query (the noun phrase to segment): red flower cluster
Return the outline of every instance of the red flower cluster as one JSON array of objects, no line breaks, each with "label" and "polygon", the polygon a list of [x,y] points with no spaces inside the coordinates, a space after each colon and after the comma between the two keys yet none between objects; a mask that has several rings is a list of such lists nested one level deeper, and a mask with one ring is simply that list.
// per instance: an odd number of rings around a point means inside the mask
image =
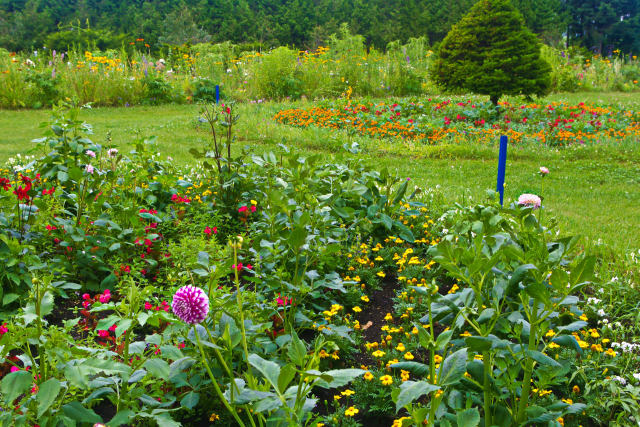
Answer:
[{"label": "red flower cluster", "polygon": [[170,307],[167,301],[163,300],[160,305],[154,307],[152,303],[148,302],[149,301],[145,302],[144,307],[146,310],[161,311],[169,312],[170,311]]},{"label": "red flower cluster", "polygon": [[1,188],[6,191],[7,191],[11,188],[11,184],[9,179],[0,177],[0,188]]},{"label": "red flower cluster", "polygon": [[183,203],[187,204],[191,202],[191,199],[185,197],[185,198],[182,197],[176,194],[171,195],[171,199],[174,203],[178,204]]}]

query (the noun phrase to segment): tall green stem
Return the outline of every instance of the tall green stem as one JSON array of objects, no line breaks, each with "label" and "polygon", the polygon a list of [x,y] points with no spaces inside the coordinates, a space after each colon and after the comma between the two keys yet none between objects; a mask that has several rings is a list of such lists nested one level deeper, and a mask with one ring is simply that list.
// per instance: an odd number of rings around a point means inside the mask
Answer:
[{"label": "tall green stem", "polygon": [[490,389],[491,385],[490,378],[491,380],[491,353],[488,351],[483,351],[483,374],[484,378],[483,387],[484,405],[484,409],[485,427],[489,427],[493,425],[492,420],[492,413],[491,408],[492,404],[491,397],[491,393]]},{"label": "tall green stem", "polygon": [[245,323],[244,319],[242,295],[241,295],[239,278],[237,265],[238,265],[237,249],[237,245],[235,244],[233,245],[234,255],[234,262],[236,266],[235,270],[234,268],[235,276],[236,288],[238,311],[239,309],[241,331],[242,335],[242,341],[244,353],[247,365],[248,372],[251,372],[250,364],[248,359],[249,355],[246,337]]},{"label": "tall green stem", "polygon": [[[518,423],[524,422],[526,417],[526,411],[528,404],[529,395],[531,387],[531,378],[535,361],[531,357],[527,356],[526,361],[523,382],[522,382],[520,402],[518,412],[518,417],[517,419]],[[534,299],[530,321],[530,329],[528,347],[528,351],[535,351],[537,346],[537,332],[538,312],[537,303]]]},{"label": "tall green stem", "polygon": [[203,365],[204,365],[211,380],[217,395],[227,410],[235,419],[239,426],[245,427],[245,425],[238,415],[236,411],[231,406],[225,397],[218,385],[217,380],[213,374],[206,360],[205,354],[200,340],[198,332],[194,324],[194,331],[199,349]]}]

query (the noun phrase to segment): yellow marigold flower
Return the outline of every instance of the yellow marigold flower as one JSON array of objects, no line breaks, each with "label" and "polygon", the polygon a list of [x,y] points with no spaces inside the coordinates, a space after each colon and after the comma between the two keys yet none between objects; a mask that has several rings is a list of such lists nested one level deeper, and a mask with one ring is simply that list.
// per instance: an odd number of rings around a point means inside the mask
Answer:
[{"label": "yellow marigold flower", "polygon": [[403,352],[405,351],[405,347],[403,343],[398,343],[397,347],[396,345],[396,350],[401,351],[399,352]]},{"label": "yellow marigold flower", "polygon": [[389,321],[393,320],[393,316],[389,313],[388,312],[384,318],[385,321]]},{"label": "yellow marigold flower", "polygon": [[360,307],[356,306],[352,308],[352,310],[357,313],[361,312],[363,310]]},{"label": "yellow marigold flower", "polygon": [[351,417],[358,413],[359,411],[358,409],[352,406],[345,410],[345,415],[349,417]]},{"label": "yellow marigold flower", "polygon": [[582,340],[578,340],[578,343],[581,348],[585,348],[589,347],[589,344],[586,342]]},{"label": "yellow marigold flower", "polygon": [[573,393],[579,393],[580,391],[580,390],[579,386],[575,385],[574,385],[572,389]]},{"label": "yellow marigold flower", "polygon": [[409,420],[412,418],[408,417],[402,417],[402,418],[394,420],[392,426],[390,427],[402,427],[403,423],[403,420]]},{"label": "yellow marigold flower", "polygon": [[443,393],[443,390],[439,389],[440,390],[437,390],[435,394],[435,398],[439,398]]},{"label": "yellow marigold flower", "polygon": [[348,389],[346,390],[341,392],[341,395],[346,396],[350,396],[356,393],[352,390]]},{"label": "yellow marigold flower", "polygon": [[401,378],[403,382],[407,381],[408,380],[410,375],[409,371],[401,370]]},{"label": "yellow marigold flower", "polygon": [[339,401],[342,397],[341,395],[334,395],[333,397],[335,401]]},{"label": "yellow marigold flower", "polygon": [[434,362],[437,364],[441,363],[443,359],[441,355],[436,354],[435,356],[434,354]]},{"label": "yellow marigold flower", "polygon": [[551,349],[555,349],[560,347],[559,345],[553,342],[549,343],[548,347]]},{"label": "yellow marigold flower", "polygon": [[385,375],[379,378],[382,384],[385,385],[391,385],[393,382],[393,378],[389,375]]},{"label": "yellow marigold flower", "polygon": [[364,379],[368,381],[370,381],[374,378],[373,374],[370,373],[372,372],[366,372],[364,375]]},{"label": "yellow marigold flower", "polygon": [[405,358],[403,359],[409,360],[413,360],[414,358],[414,357],[411,352],[406,352],[408,353],[405,353],[403,357]]},{"label": "yellow marigold flower", "polygon": [[580,317],[579,315],[579,319],[584,321],[588,321],[588,316],[587,318],[586,314],[583,313]]},{"label": "yellow marigold flower", "polygon": [[552,337],[556,335],[556,333],[552,330],[550,329],[545,335],[545,337]]},{"label": "yellow marigold flower", "polygon": [[316,425],[316,427],[324,427],[325,425],[324,423],[320,422],[319,421]]},{"label": "yellow marigold flower", "polygon": [[590,348],[592,351],[599,352],[603,352],[603,348],[602,348],[601,344],[592,344]]},{"label": "yellow marigold flower", "polygon": [[376,256],[378,257],[374,258],[374,261],[385,261],[383,260],[385,259],[380,256]]},{"label": "yellow marigold flower", "polygon": [[467,331],[463,332],[465,333],[460,334],[461,337],[469,337],[473,335]]},{"label": "yellow marigold flower", "polygon": [[562,400],[563,402],[568,404],[571,405],[574,403],[572,399],[565,399],[563,398]]},{"label": "yellow marigold flower", "polygon": [[414,327],[411,332],[412,334],[417,335],[419,332],[417,328],[415,327]]},{"label": "yellow marigold flower", "polygon": [[370,301],[368,296],[366,295],[362,295],[360,299],[365,302],[369,302]]},{"label": "yellow marigold flower", "polygon": [[386,274],[383,272],[381,271],[377,273],[377,277],[378,276],[382,278],[386,277]]},{"label": "yellow marigold flower", "polygon": [[220,418],[216,413],[212,413],[209,420],[211,421],[209,422],[215,422],[215,421],[220,419]]},{"label": "yellow marigold flower", "polygon": [[589,332],[592,338],[599,338],[600,336],[597,330],[595,329],[590,329]]},{"label": "yellow marigold flower", "polygon": [[601,340],[601,342],[602,344],[606,344],[610,342],[610,339],[605,338]]},{"label": "yellow marigold flower", "polygon": [[377,358],[380,358],[384,356],[385,354],[386,353],[380,350],[376,350],[376,351],[372,353],[372,357],[373,356]]},{"label": "yellow marigold flower", "polygon": [[604,353],[608,355],[609,356],[614,357],[618,354],[612,349],[611,348],[607,349]]},{"label": "yellow marigold flower", "polygon": [[564,426],[564,421],[562,417],[559,417],[556,421],[562,426]]},{"label": "yellow marigold flower", "polygon": [[322,349],[319,354],[319,357],[323,359],[326,358],[328,358],[330,355],[323,349]]}]

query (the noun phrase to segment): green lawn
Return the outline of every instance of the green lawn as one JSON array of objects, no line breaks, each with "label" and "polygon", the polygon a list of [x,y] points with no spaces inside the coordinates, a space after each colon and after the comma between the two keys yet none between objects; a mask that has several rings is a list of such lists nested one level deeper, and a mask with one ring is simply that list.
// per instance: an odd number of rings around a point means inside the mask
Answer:
[{"label": "green lawn", "polygon": [[[552,171],[545,181],[544,195],[547,208],[546,217],[557,217],[562,234],[581,234],[587,238],[586,243],[616,262],[640,246],[640,140],[623,144],[602,144],[590,147],[553,149],[536,146],[509,147],[506,184],[506,198],[511,201],[524,191],[539,189],[540,181],[536,173],[541,165]],[[338,159],[358,157],[365,163],[394,170],[402,177],[411,177],[416,186],[434,189],[437,198],[445,203],[483,201],[487,189],[495,188],[497,147],[406,145],[397,141],[384,142],[362,137],[351,137],[345,133],[313,128],[298,129],[274,123],[270,118],[281,108],[290,108],[291,104],[268,103],[259,105],[245,104],[238,107],[240,118],[237,129],[238,147],[248,145],[255,152],[280,149],[278,145],[283,144],[294,150],[318,153]],[[197,126],[198,107],[191,105],[171,105],[157,107],[101,108],[82,111],[81,118],[94,126],[94,142],[104,143],[108,132],[114,144],[122,149],[129,148],[136,135],[143,137],[157,136],[161,153],[184,165],[192,159],[187,150],[202,145],[209,135]],[[35,145],[29,141],[42,135],[39,124],[49,119],[50,111],[0,111],[0,162],[17,153],[23,153]],[[544,101],[563,100],[574,102],[613,103],[637,110],[638,101],[628,94],[572,94],[549,97]],[[358,143],[362,151],[356,156],[341,148],[346,141]]]}]

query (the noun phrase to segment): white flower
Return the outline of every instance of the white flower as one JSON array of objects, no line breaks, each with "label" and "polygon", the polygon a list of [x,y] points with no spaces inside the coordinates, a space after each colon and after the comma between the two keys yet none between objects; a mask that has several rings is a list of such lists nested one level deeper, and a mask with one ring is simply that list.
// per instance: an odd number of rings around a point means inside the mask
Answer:
[{"label": "white flower", "polygon": [[599,309],[597,312],[597,313],[600,317],[604,317],[606,314],[603,309]]},{"label": "white flower", "polygon": [[636,373],[634,373],[633,376],[636,380],[640,381],[640,372]]},{"label": "white flower", "polygon": [[613,376],[612,379],[613,380],[618,382],[622,384],[622,385],[626,385],[627,381],[622,377],[618,376]]},{"label": "white flower", "polygon": [[108,156],[111,158],[115,157],[118,153],[118,150],[116,148],[112,148],[107,151]]}]

